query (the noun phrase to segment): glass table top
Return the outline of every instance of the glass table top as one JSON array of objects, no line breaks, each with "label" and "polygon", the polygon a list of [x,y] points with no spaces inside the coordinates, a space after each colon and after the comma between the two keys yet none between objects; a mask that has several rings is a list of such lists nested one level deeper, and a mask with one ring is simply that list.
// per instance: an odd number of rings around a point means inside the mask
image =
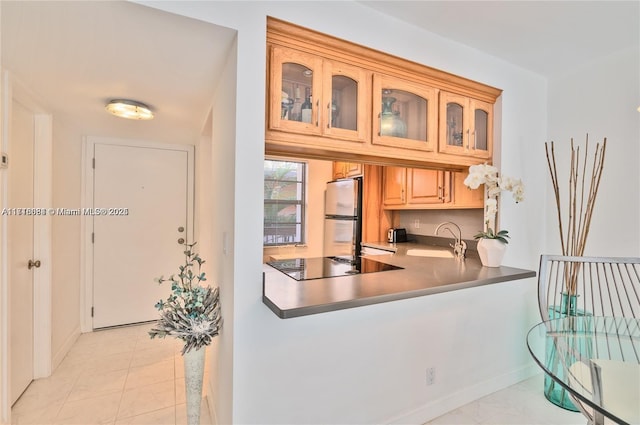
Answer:
[{"label": "glass table top", "polygon": [[528,332],[527,343],[530,352],[537,364],[554,380],[594,411],[595,423],[603,423],[602,418],[606,417],[620,424],[640,424],[640,319],[585,316],[555,319],[537,324]]}]

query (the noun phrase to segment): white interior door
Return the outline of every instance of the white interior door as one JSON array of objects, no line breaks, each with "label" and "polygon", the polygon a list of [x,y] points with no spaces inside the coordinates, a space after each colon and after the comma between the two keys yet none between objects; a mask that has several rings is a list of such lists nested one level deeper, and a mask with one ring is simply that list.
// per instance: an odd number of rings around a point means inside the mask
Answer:
[{"label": "white interior door", "polygon": [[7,213],[9,282],[10,300],[10,389],[11,405],[15,402],[34,378],[33,327],[33,274],[38,268],[29,267],[29,261],[33,259],[34,216],[28,214],[28,209],[33,208],[34,166],[34,114],[18,102],[12,101],[12,109],[11,134],[9,139],[10,163],[8,170],[8,209]]},{"label": "white interior door", "polygon": [[165,275],[177,274],[178,266],[184,263],[184,247],[180,245],[179,239],[187,239],[191,221],[188,216],[188,201],[194,199],[190,195],[189,160],[187,150],[95,143],[94,148],[95,168],[94,172],[93,207],[106,210],[105,215],[93,215],[94,250],[93,267],[93,328],[99,328],[155,320],[159,316],[154,304],[168,296],[170,288],[167,284],[159,285],[153,279]]}]

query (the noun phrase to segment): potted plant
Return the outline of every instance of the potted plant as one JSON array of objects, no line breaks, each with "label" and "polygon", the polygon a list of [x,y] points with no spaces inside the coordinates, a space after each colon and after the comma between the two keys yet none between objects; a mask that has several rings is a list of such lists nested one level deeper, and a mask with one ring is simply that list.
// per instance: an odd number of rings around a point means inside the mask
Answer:
[{"label": "potted plant", "polygon": [[498,197],[503,190],[512,192],[514,200],[518,203],[524,201],[524,186],[521,180],[502,175],[500,177],[497,167],[486,164],[473,165],[469,167],[469,174],[464,181],[464,185],[472,189],[477,189],[484,184],[485,197],[484,204],[484,229],[473,237],[478,240],[477,250],[483,265],[489,267],[500,267],[505,251],[509,236],[507,230],[497,230],[496,218],[498,211]]},{"label": "potted plant", "polygon": [[162,276],[155,281],[161,284],[167,282],[171,283],[171,293],[166,300],[161,300],[154,306],[160,311],[160,318],[149,333],[150,338],[172,336],[184,341],[182,353],[184,359],[188,425],[194,425],[199,423],[203,376],[206,348],[219,333],[221,328],[222,322],[218,287],[203,286],[202,282],[206,281],[205,273],[201,271],[201,266],[206,262],[192,249],[197,243],[185,244],[185,263],[179,266],[179,273],[166,279]]}]

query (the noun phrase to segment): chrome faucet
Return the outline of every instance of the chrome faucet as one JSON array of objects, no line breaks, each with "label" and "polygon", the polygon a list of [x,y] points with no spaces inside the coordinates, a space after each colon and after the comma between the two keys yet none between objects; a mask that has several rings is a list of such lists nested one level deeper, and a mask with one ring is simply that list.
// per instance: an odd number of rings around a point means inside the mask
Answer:
[{"label": "chrome faucet", "polygon": [[[456,244],[449,244],[453,248],[455,257],[460,259],[464,259],[467,247],[466,241],[462,240],[461,231],[460,227],[456,224],[452,222],[443,222],[436,227],[435,233],[437,236],[440,229],[444,227],[444,229],[449,231],[453,236]],[[450,226],[454,226],[457,230],[457,235],[451,230]]]}]

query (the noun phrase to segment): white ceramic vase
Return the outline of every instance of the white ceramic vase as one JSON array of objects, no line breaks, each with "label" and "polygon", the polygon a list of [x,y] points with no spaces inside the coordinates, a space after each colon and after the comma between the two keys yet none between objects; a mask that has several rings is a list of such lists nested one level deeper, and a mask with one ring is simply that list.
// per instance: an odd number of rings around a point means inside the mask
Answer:
[{"label": "white ceramic vase", "polygon": [[200,414],[202,395],[203,378],[206,347],[203,347],[197,350],[191,350],[183,355],[185,374],[186,400],[187,420],[188,425],[199,425],[200,421]]},{"label": "white ceramic vase", "polygon": [[483,238],[478,240],[477,247],[477,251],[484,267],[500,267],[505,253],[507,245],[497,239],[487,239]]}]

